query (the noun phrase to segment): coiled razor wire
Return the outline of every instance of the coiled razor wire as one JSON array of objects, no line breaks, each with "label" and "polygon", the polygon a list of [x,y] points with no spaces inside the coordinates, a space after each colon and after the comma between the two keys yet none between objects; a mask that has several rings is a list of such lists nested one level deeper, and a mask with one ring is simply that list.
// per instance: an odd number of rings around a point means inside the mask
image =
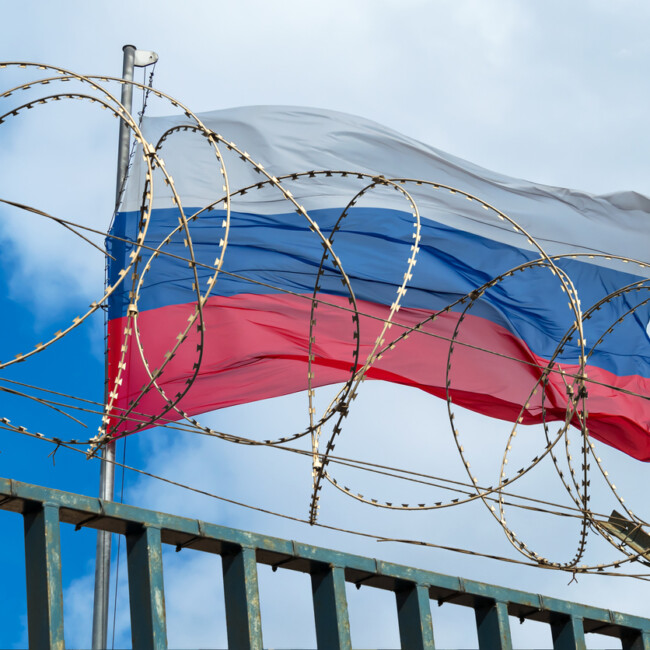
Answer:
[{"label": "coiled razor wire", "polygon": [[[102,417],[97,435],[84,439],[67,439],[35,432],[0,417],[0,428],[51,441],[59,446],[90,445],[86,455],[93,456],[108,442],[155,425],[217,437],[236,444],[269,446],[312,456],[312,493],[306,522],[319,525],[320,494],[325,481],[356,501],[388,510],[419,511],[448,508],[481,500],[502,528],[511,545],[531,563],[548,568],[576,572],[606,572],[633,561],[648,563],[650,557],[612,534],[602,516],[590,509],[590,468],[593,461],[615,499],[635,527],[644,530],[649,524],[629,509],[596,454],[588,426],[588,360],[607,335],[649,301],[649,295],[620,316],[587,351],[583,324],[603,305],[633,293],[648,294],[650,280],[641,280],[612,292],[586,310],[581,307],[579,295],[568,273],[556,264],[564,258],[614,260],[647,269],[648,263],[619,256],[599,254],[548,255],[536,239],[503,211],[464,190],[427,179],[391,178],[350,170],[300,170],[276,178],[247,152],[205,126],[197,115],[179,101],[146,84],[111,77],[83,76],[55,66],[7,61],[0,67],[40,71],[46,75],[0,93],[0,101],[31,89],[74,81],[81,84],[87,92],[54,92],[16,105],[0,115],[0,126],[31,109],[62,100],[81,100],[107,111],[126,125],[141,151],[146,167],[137,235],[132,241],[57,217],[29,205],[0,197],[1,202],[59,223],[91,246],[98,247],[84,233],[97,234],[132,244],[129,260],[113,285],[107,284],[103,295],[67,325],[36,346],[0,363],[0,370],[25,361],[58,342],[108,303],[122,283],[128,283],[129,302],[117,370],[109,385],[104,406],[83,399],[82,407],[30,394],[17,386],[69,398],[74,397],[3,378],[0,391],[33,400],[82,424],[66,410],[77,409]],[[310,300],[307,372],[308,426],[303,430],[274,439],[261,440],[211,429],[182,409],[181,402],[200,374],[205,344],[204,306],[223,274]],[[451,434],[469,480],[465,483],[450,480],[443,487],[463,496],[427,503],[399,503],[359,493],[342,484],[329,470],[332,462],[432,486],[431,477],[361,461],[343,460],[333,455],[335,443],[369,370],[386,354],[392,354],[411,335],[445,338],[427,327],[453,310],[459,315],[448,343],[445,388]],[[454,353],[461,346],[522,363],[530,363],[459,339],[465,319],[479,300],[514,275],[537,269],[551,274],[567,297],[572,323],[545,366],[535,365],[540,372],[509,433],[496,482],[485,487],[471,469],[453,405]],[[476,202],[491,217],[505,222],[537,252],[538,258],[504,272],[411,326],[395,320],[414,274],[420,248],[421,226],[418,204],[408,189],[414,186],[452,195],[455,200]],[[309,297],[225,271],[224,266],[229,240],[233,200],[246,194],[269,190],[278,194],[307,224],[324,249]],[[360,200],[377,192],[397,191],[412,214],[412,243],[394,299],[385,317],[364,313],[359,307],[351,281],[336,250],[336,233],[345,228],[345,219]],[[538,553],[516,535],[506,518],[507,505],[549,511],[512,501],[511,486],[549,457],[574,506],[569,515],[581,520],[576,550],[572,558],[556,562]],[[158,258],[165,255],[190,266],[195,297],[192,312],[158,367],[153,368],[145,348],[139,322],[139,305],[145,280]],[[216,168],[222,180],[222,197],[188,215],[164,160],[165,145],[184,131],[203,137],[214,156]],[[318,306],[337,307],[349,315],[352,346],[349,376],[319,417],[315,401]],[[168,129],[156,142],[148,142],[135,119],[106,87],[111,84],[128,83],[182,111],[189,123]],[[324,176],[360,184],[327,236],[307,209],[295,199],[288,186],[307,183]],[[532,399],[539,392],[545,441],[544,449],[514,473],[508,470],[509,455]],[[178,224],[155,247],[145,244],[152,219],[154,174],[159,171],[179,214]],[[224,211],[214,264],[197,261],[190,225],[216,209]],[[161,384],[167,367],[194,331],[197,337],[194,363],[183,388],[170,395]],[[551,375],[560,377],[568,396],[565,418],[553,432],[547,419],[546,388]],[[118,405],[119,390],[129,371],[129,352],[135,348],[148,378],[128,407]],[[584,559],[589,531],[598,534],[623,554],[615,560],[598,564],[578,564]],[[231,189],[223,149],[235,155],[260,175],[260,182]],[[365,358],[361,352],[360,316],[380,320],[380,330]],[[340,277],[348,305],[322,292],[324,275],[333,271]],[[578,349],[577,370],[566,374],[557,358],[571,341]],[[140,402],[153,390],[165,403],[155,415],[139,409]],[[579,429],[581,440],[579,469],[569,450],[569,426]],[[168,251],[168,244],[181,235],[188,252],[184,258]],[[311,453],[289,448],[286,444],[309,435],[311,442]],[[205,288],[200,287],[199,270],[209,272]],[[563,471],[560,460],[561,447],[569,470]],[[322,437],[326,423],[332,428],[323,445]],[[611,386],[645,400],[650,397]]]}]

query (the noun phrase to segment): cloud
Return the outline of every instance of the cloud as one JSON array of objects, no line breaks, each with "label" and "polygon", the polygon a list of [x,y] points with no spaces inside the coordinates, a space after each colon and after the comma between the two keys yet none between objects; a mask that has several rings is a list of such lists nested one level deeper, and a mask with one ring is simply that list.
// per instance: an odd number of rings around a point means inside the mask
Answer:
[{"label": "cloud", "polygon": [[[0,197],[42,210],[54,216],[104,231],[110,222],[113,206],[114,185],[106,180],[111,178],[113,151],[107,145],[113,141],[112,132],[117,122],[96,108],[92,110],[73,100],[63,100],[58,104],[41,106],[17,117],[7,118],[0,128],[4,136],[0,159],[4,168],[0,186]],[[100,298],[103,293],[104,255],[59,224],[28,212],[3,205],[0,209],[0,239],[3,243],[3,267],[9,271],[11,297],[26,303],[38,314],[50,314],[50,318],[59,316],[79,302]],[[49,93],[71,91],[70,85],[52,83],[47,87]],[[103,237],[81,232],[103,248]],[[36,96],[26,92],[25,100],[19,99],[14,105]]]}]

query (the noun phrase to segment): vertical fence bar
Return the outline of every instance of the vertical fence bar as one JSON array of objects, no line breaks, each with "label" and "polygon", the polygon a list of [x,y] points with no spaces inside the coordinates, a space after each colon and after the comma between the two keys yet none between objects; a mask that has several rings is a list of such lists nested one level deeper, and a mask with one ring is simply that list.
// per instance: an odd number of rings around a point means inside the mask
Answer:
[{"label": "vertical fence bar", "polygon": [[568,616],[559,616],[551,621],[551,628],[554,650],[586,650],[586,645],[584,633],[583,622],[581,618],[566,615]]},{"label": "vertical fence bar", "polygon": [[224,587],[228,644],[230,650],[262,650],[262,633],[257,568],[255,549],[250,547],[241,547],[236,552],[222,555],[222,563]]},{"label": "vertical fence bar", "polygon": [[345,576],[343,567],[331,566],[320,570],[316,570],[311,573],[312,592],[317,642],[317,647],[321,650],[351,650],[350,628],[345,587]]},{"label": "vertical fence bar", "polygon": [[160,529],[144,525],[139,531],[126,534],[131,628],[133,647],[139,650],[166,650],[167,646],[165,605],[164,595],[163,572]]},{"label": "vertical fence bar", "polygon": [[395,591],[397,605],[400,640],[402,650],[431,650],[435,649],[430,603],[429,590],[427,586],[413,583]]},{"label": "vertical fence bar", "polygon": [[64,650],[63,599],[62,592],[59,519],[59,507],[45,502],[34,511],[24,514],[26,578],[29,648]]},{"label": "vertical fence bar", "polygon": [[650,633],[645,631],[639,631],[635,632],[632,632],[622,638],[622,650],[650,650]]},{"label": "vertical fence bar", "polygon": [[480,650],[512,650],[512,645],[509,621],[506,603],[498,601],[487,601],[483,604],[479,604],[475,606],[475,613],[477,628],[477,632]]}]

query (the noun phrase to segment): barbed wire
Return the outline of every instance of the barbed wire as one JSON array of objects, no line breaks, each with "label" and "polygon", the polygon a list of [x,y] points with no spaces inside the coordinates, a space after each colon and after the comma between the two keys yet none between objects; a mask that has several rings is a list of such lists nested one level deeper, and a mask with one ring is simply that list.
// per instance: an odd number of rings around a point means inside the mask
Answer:
[{"label": "barbed wire", "polygon": [[[312,484],[308,518],[294,518],[318,526],[322,489],[326,483],[356,501],[387,510],[420,511],[443,509],[481,500],[515,550],[533,565],[574,572],[600,572],[644,557],[628,541],[614,536],[603,515],[591,510],[591,462],[595,463],[607,488],[632,523],[641,529],[649,525],[627,506],[597,454],[589,431],[588,388],[610,388],[613,398],[623,395],[646,401],[650,395],[588,376],[589,360],[605,339],[649,302],[650,280],[641,278],[609,292],[588,308],[581,305],[579,292],[564,261],[588,259],[600,265],[622,262],[639,268],[646,277],[649,263],[603,252],[548,254],[540,242],[513,218],[469,191],[427,179],[392,178],[355,170],[302,170],[276,177],[239,146],[208,127],[185,105],[148,84],[108,77],[84,76],[49,65],[9,62],[0,68],[19,68],[49,75],[20,84],[0,94],[0,101],[43,86],[53,87],[72,81],[82,85],[83,92],[56,92],[18,103],[0,115],[0,125],[32,109],[59,101],[82,101],[111,113],[131,131],[134,145],[130,156],[141,155],[145,167],[135,236],[123,237],[55,216],[24,203],[0,197],[1,203],[58,223],[119,266],[122,262],[89,238],[92,233],[127,245],[128,258],[110,277],[103,294],[69,324],[33,347],[0,364],[0,372],[31,358],[60,341],[119,295],[128,295],[128,305],[104,404],[0,376],[0,382],[20,385],[24,390],[0,384],[0,392],[31,400],[87,427],[67,410],[79,411],[101,419],[97,435],[71,439],[37,433],[1,417],[1,427],[63,446],[90,445],[86,453],[90,458],[112,440],[155,426],[212,436],[232,443],[272,447],[312,456]],[[308,425],[302,430],[264,441],[206,427],[183,404],[201,372],[207,343],[205,305],[217,292],[219,277],[232,278],[310,302],[305,361]],[[394,355],[410,335],[448,342],[444,386],[451,436],[467,476],[466,482],[457,482],[380,465],[335,456],[333,452],[364,381],[370,379],[384,355]],[[504,271],[425,315],[402,317],[405,293],[411,288],[422,241],[422,217],[413,188],[434,198],[444,193],[449,201],[469,201],[485,211],[487,223],[499,222],[516,234],[537,257]],[[323,250],[314,261],[313,291],[307,294],[228,270],[227,251],[232,235],[233,203],[245,195],[270,192],[299,216]],[[509,431],[496,482],[485,485],[472,469],[454,402],[458,350],[471,351],[525,365],[536,373]],[[515,275],[547,272],[565,297],[569,325],[547,361],[506,354],[462,337],[472,312]],[[383,313],[370,313],[354,293],[355,280],[337,252],[337,233],[344,232],[348,217],[358,205],[390,191],[400,198],[413,222],[408,252],[392,286],[393,300]],[[186,320],[156,366],[147,352],[141,321],[141,303],[147,282],[160,259],[174,260],[187,266],[195,299]],[[182,194],[165,164],[166,148],[183,133],[202,137],[212,155],[222,189],[221,197],[202,207],[184,207]],[[507,518],[507,508],[524,507],[545,514],[560,514],[580,520],[580,528],[573,557],[559,561],[544,556],[518,537]],[[319,416],[315,394],[323,364],[318,344],[323,306],[349,316],[349,373]],[[412,503],[366,495],[345,485],[329,470],[332,464],[456,492],[452,499]],[[171,127],[153,142],[143,136],[141,119],[135,119],[105,86],[126,83],[142,90],[145,102],[151,95],[182,111],[188,123]],[[559,512],[512,501],[528,498],[509,492],[511,485],[549,459],[573,506],[545,503],[570,510]],[[350,198],[332,225],[322,228],[313,212],[288,189],[325,179],[336,179],[350,190]],[[532,417],[532,403],[542,424],[546,443],[515,473],[507,467],[519,428]],[[154,220],[154,185],[160,177],[177,212],[178,223],[165,234],[150,234]],[[205,218],[217,229],[214,264],[206,264],[197,254],[191,226]],[[612,544],[625,558],[597,564],[578,564],[584,559],[590,530]],[[598,311],[620,299],[625,303],[613,322],[587,347],[585,324]],[[261,179],[243,187],[231,187],[226,158],[232,156]],[[181,350],[190,369],[180,387],[164,380]],[[145,374],[143,385],[127,391],[124,386],[135,363]],[[579,469],[570,451],[570,427],[577,429],[581,439]],[[287,443],[309,436],[310,450],[292,449]],[[563,395],[563,406],[546,404],[552,391]],[[181,237],[188,252],[182,256],[170,250]],[[334,294],[324,286],[338,276],[341,290]],[[379,328],[368,340],[363,326],[371,321]],[[26,391],[40,391],[76,402],[71,404]],[[577,357],[569,365],[562,360],[569,345]],[[451,334],[436,329],[436,323],[445,323]],[[151,411],[152,394],[160,406]],[[551,432],[551,421],[560,422],[556,431]],[[214,226],[215,210],[222,222]]]}]

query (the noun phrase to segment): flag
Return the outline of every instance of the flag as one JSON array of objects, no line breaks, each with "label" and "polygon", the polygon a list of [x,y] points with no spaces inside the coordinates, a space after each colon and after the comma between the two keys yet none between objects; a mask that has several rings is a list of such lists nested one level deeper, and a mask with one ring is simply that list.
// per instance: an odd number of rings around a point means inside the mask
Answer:
[{"label": "flag", "polygon": [[[211,143],[200,133],[175,128],[193,124],[188,117],[144,117],[143,133],[163,157],[171,185],[156,171],[152,188],[147,187],[145,158],[136,155],[122,205],[107,240],[109,285],[116,286],[108,305],[109,384],[114,416],[126,413],[136,422],[118,422],[116,430],[125,434],[154,424],[157,413],[170,420],[347,380],[370,360],[365,377],[413,386],[490,417],[526,423],[577,418],[587,410],[589,435],[641,460],[650,460],[650,339],[649,334],[650,200],[633,192],[597,195],[518,180],[482,168],[362,118],[325,110],[270,106],[221,110],[199,115],[203,125],[233,145],[220,144],[226,172],[223,176]],[[152,215],[140,212],[144,189],[151,190]],[[196,321],[197,291],[206,297]],[[585,401],[570,407],[579,389]],[[222,198],[231,194],[230,212]]]}]

